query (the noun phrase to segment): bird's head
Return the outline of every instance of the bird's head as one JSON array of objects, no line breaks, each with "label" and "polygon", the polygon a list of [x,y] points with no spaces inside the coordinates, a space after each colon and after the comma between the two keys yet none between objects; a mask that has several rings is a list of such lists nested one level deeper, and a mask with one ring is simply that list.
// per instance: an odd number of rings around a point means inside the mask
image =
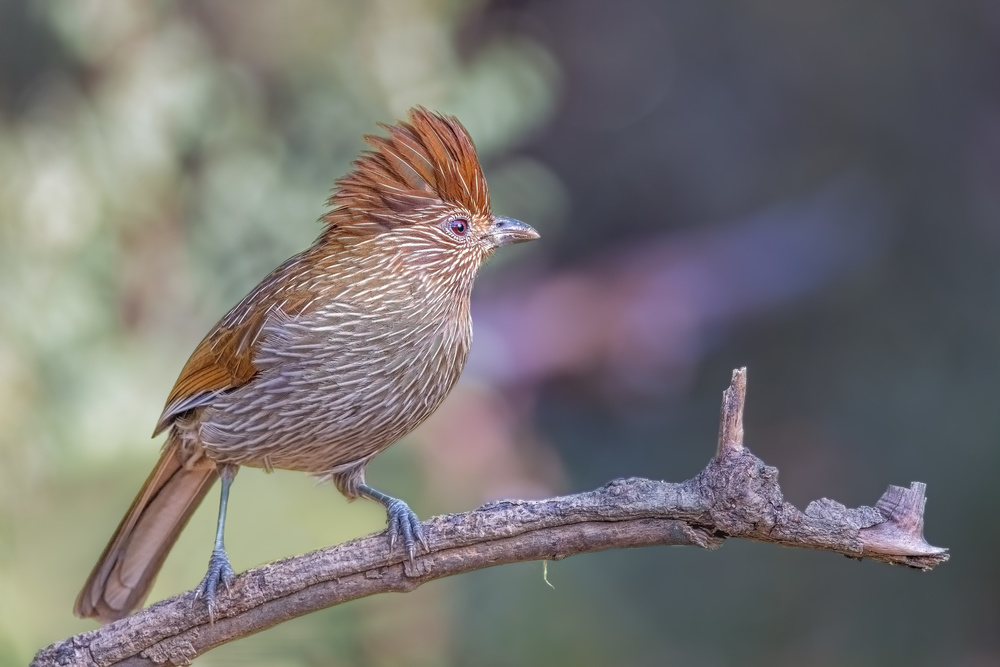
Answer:
[{"label": "bird's head", "polygon": [[473,142],[459,120],[417,107],[409,112],[408,122],[382,126],[389,136],[366,136],[365,140],[373,147],[355,160],[352,171],[338,181],[328,202],[332,210],[323,218],[327,225],[320,242],[344,243],[351,239],[363,239],[423,272],[454,277],[455,282],[471,282],[479,268],[499,247],[536,239],[540,236],[532,227],[519,221],[493,215],[487,187]]}]

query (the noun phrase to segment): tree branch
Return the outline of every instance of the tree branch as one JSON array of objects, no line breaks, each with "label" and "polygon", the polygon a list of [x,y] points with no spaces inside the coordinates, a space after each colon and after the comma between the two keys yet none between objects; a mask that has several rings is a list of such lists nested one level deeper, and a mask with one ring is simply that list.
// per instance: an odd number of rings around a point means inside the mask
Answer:
[{"label": "tree branch", "polygon": [[241,574],[219,602],[214,623],[190,591],[157,603],[130,617],[56,643],[38,652],[32,664],[36,667],[184,664],[214,647],[319,609],[378,593],[409,591],[430,580],[506,563],[564,557],[606,549],[660,545],[693,545],[715,550],[730,536],[789,546],[829,550],[854,558],[864,558],[927,570],[949,559],[945,549],[930,546],[923,538],[924,484],[915,482],[907,489],[891,485],[875,506],[850,509],[829,499],[814,500],[803,513],[782,499],[776,472],[743,447],[742,415],[746,388],[746,369],[738,369],[724,394],[718,446],[716,456],[698,476],[679,484],[636,478],[615,480],[594,491],[537,501],[500,501],[466,513],[435,517],[424,524],[430,550],[409,563],[398,550],[390,554],[384,536],[379,534],[260,566]]}]

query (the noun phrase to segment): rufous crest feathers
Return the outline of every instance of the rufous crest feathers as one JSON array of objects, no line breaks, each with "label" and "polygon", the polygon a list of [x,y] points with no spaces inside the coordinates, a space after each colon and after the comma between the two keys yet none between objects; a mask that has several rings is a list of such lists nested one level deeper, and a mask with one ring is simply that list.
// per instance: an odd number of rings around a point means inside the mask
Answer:
[{"label": "rufous crest feathers", "polygon": [[373,148],[364,152],[354,163],[352,171],[337,181],[333,193],[328,200],[331,210],[323,219],[328,226],[323,235],[338,234],[364,235],[390,229],[400,224],[417,221],[430,208],[460,208],[472,215],[487,218],[491,215],[488,190],[475,147],[468,133],[457,119],[417,107],[409,111],[409,121],[393,125],[381,125],[388,133],[387,137],[368,135],[364,138]]}]

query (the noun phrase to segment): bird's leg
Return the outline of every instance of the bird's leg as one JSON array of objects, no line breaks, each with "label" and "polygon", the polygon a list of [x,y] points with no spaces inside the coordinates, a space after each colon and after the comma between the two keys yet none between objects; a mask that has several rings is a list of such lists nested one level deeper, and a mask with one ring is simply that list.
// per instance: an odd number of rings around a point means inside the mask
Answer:
[{"label": "bird's leg", "polygon": [[226,586],[227,592],[235,575],[224,546],[224,533],[229,491],[238,468],[234,465],[222,464],[219,471],[221,483],[220,501],[216,536],[213,550],[206,575],[196,590],[195,600],[204,596],[210,617],[214,618],[215,597],[219,582]]},{"label": "bird's leg", "polygon": [[419,541],[425,551],[429,550],[420,519],[403,500],[392,497],[363,483],[357,486],[357,490],[360,495],[380,503],[386,508],[390,551],[394,548],[397,540],[401,539],[412,564],[416,551],[416,546]]}]

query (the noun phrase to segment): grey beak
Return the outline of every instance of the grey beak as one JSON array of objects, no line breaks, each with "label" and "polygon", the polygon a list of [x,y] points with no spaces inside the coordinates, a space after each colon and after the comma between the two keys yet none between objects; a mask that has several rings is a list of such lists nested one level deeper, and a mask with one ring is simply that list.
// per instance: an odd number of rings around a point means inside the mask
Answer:
[{"label": "grey beak", "polygon": [[494,240],[496,246],[504,246],[538,239],[540,236],[536,230],[525,223],[509,218],[494,216],[490,234]]}]

